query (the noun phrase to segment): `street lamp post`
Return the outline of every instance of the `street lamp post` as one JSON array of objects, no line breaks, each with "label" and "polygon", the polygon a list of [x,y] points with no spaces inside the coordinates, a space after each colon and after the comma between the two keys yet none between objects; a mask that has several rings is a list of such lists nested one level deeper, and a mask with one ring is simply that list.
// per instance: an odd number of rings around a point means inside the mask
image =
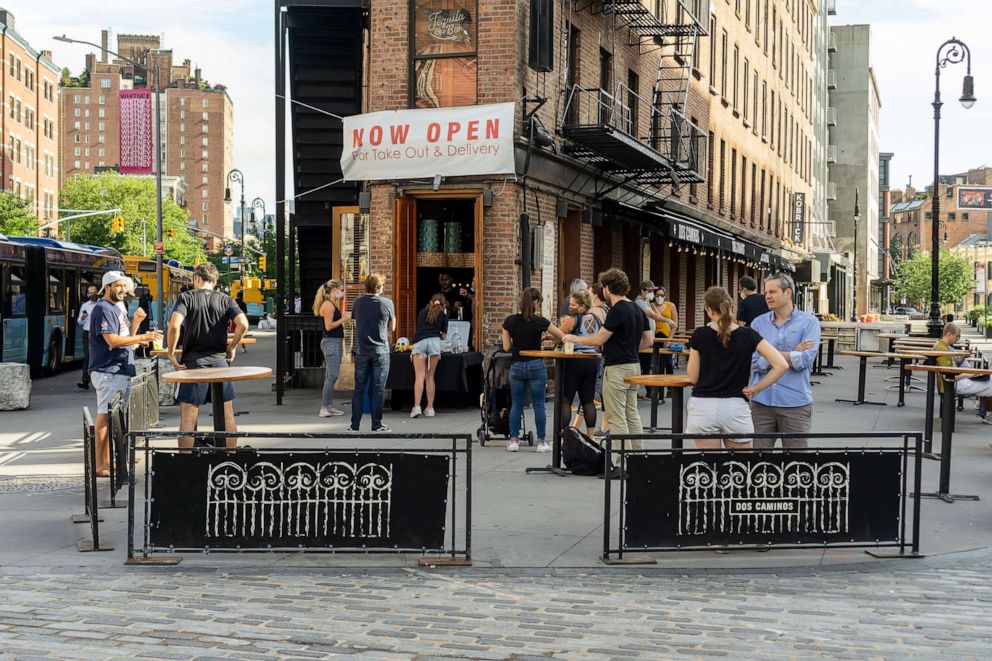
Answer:
[{"label": "street lamp post", "polygon": [[227,173],[227,179],[228,185],[226,188],[224,202],[232,202],[230,186],[232,181],[240,184],[240,208],[239,212],[240,224],[240,238],[241,248],[239,262],[239,272],[241,279],[241,287],[244,288],[244,277],[245,271],[244,267],[245,249],[245,206],[244,183],[243,174],[240,170],[235,168]]},{"label": "street lamp post", "polygon": [[939,132],[942,103],[940,97],[940,73],[947,65],[966,61],[966,75],[964,76],[962,94],[959,100],[965,109],[971,108],[977,100],[974,94],[974,82],[971,73],[970,49],[962,42],[953,37],[939,46],[936,57],[934,100],[932,104],[934,111],[934,174],[932,190],[931,255],[931,302],[928,327],[930,337],[939,338],[943,332],[940,314],[939,281],[939,255],[940,197],[938,193],[939,179]]},{"label": "street lamp post", "polygon": [[[861,216],[859,205],[859,189],[856,187],[853,213],[854,239],[853,283],[852,306],[852,314],[851,319],[854,323],[858,321],[858,313],[857,309],[858,297],[858,267],[859,227]],[[865,278],[867,281],[867,272]]]},{"label": "street lamp post", "polygon": [[254,220],[254,209],[260,209],[262,214],[262,237],[257,237],[264,239],[265,227],[265,220],[266,210],[264,201],[259,197],[257,197],[252,200],[251,204],[253,211],[253,222]]},{"label": "street lamp post", "polygon": [[[123,56],[102,46],[92,42],[71,38],[63,35],[52,37],[56,41],[86,45],[103,50],[107,53],[143,70],[149,75],[154,74],[155,118],[155,138],[154,142],[155,152],[156,208],[156,219],[157,223],[156,240],[159,245],[163,243],[162,161],[161,154],[162,148],[161,141],[162,137],[161,120],[161,83],[159,66],[150,67]],[[156,249],[156,277],[157,281],[155,314],[157,322],[164,326],[163,254]]]}]

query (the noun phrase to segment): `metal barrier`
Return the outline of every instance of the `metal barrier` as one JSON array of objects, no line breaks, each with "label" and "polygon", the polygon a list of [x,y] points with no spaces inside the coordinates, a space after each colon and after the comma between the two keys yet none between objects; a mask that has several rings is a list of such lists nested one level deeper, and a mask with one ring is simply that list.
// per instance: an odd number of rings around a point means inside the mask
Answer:
[{"label": "metal barrier", "polygon": [[[184,451],[151,446],[152,441],[177,438],[176,432],[133,431],[129,436],[130,487],[128,501],[128,564],[178,564],[177,552],[228,553],[273,552],[314,553],[422,553],[421,565],[471,565],[471,436],[464,434],[380,434],[361,440],[437,442],[437,446],[378,449],[327,447],[312,448],[198,448]],[[232,437],[245,440],[300,440],[337,442],[356,439],[355,434],[313,433],[193,432],[182,435],[196,438]],[[136,556],[134,533],[137,508],[134,465],[138,451],[145,456],[142,537]],[[459,530],[459,493],[463,487],[465,502]],[[464,487],[460,486],[459,456],[463,462]]]},{"label": "metal barrier", "polygon": [[[606,464],[613,453],[620,458],[619,500],[620,506],[614,545],[612,480],[605,480],[603,562],[610,564],[654,563],[643,555],[625,559],[624,553],[736,549],[858,548],[865,547],[898,549],[894,557],[919,557],[922,433],[882,432],[819,434],[665,434],[608,436],[605,446]],[[780,439],[784,437],[823,441],[899,441],[878,447],[829,446],[743,450],[641,447],[646,442],[709,439]],[[907,520],[907,499],[913,500],[912,520]],[[913,470],[913,490],[908,488],[910,458]],[[866,549],[873,557],[891,556]],[[911,536],[907,538],[907,524],[911,525]]]},{"label": "metal barrier", "polygon": [[287,315],[285,319],[286,323],[286,331],[289,337],[287,344],[287,372],[292,378],[292,387],[317,388],[322,386],[324,378],[324,358],[320,343],[323,336],[323,319],[312,315]]},{"label": "metal barrier", "polygon": [[80,539],[77,543],[77,547],[80,552],[101,551],[112,551],[114,546],[100,540],[99,524],[102,520],[99,513],[98,491],[96,465],[96,442],[94,425],[88,407],[83,407],[84,492],[84,514],[71,516],[73,523],[90,523],[90,539]]}]

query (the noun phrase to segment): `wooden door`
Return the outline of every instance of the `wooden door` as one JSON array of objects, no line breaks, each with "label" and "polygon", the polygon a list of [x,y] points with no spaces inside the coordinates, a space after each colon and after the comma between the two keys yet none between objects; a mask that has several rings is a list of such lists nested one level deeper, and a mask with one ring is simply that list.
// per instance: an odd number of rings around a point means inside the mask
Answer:
[{"label": "wooden door", "polygon": [[573,280],[582,276],[581,269],[581,212],[577,210],[570,210],[566,218],[559,221],[560,236],[559,247],[559,257],[560,289],[555,301],[561,301],[570,291],[570,285]]},{"label": "wooden door", "polygon": [[393,299],[397,315],[397,330],[396,337],[412,337],[416,328],[416,303],[417,299],[416,284],[416,199],[402,197],[395,200],[395,226],[394,230],[395,246],[394,272],[395,278]]}]

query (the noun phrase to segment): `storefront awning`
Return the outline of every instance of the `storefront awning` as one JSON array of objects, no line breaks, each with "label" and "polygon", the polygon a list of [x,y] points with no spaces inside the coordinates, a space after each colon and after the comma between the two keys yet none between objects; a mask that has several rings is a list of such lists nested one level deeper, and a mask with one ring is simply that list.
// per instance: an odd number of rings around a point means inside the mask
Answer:
[{"label": "storefront awning", "polygon": [[654,211],[618,202],[616,209],[621,215],[659,230],[668,238],[685,243],[718,249],[730,255],[762,264],[771,269],[795,272],[795,266],[788,260],[753,242],[707,226],[685,216],[668,210]]}]

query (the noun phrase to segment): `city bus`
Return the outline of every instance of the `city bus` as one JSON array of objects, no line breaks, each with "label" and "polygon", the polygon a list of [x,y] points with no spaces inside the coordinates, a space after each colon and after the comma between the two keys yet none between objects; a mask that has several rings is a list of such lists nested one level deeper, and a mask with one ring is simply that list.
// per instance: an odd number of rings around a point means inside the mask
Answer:
[{"label": "city bus", "polygon": [[[167,320],[180,293],[193,286],[193,270],[177,260],[168,259],[163,261],[163,290],[165,297],[164,315]],[[125,272],[135,280],[136,286],[147,287],[153,299],[157,296],[157,285],[156,260],[150,257],[136,256],[123,256]],[[164,325],[156,317],[157,306],[153,302],[149,315],[149,322],[156,322],[158,329],[164,329]],[[137,299],[130,301],[129,308],[129,315],[133,316],[138,304]]]},{"label": "city bus", "polygon": [[63,365],[83,358],[82,331],[76,321],[79,309],[91,284],[100,287],[103,274],[111,270],[123,270],[123,262],[117,250],[45,238],[25,237],[6,237],[0,235],[0,337],[3,362],[28,363],[33,375],[52,374],[58,371]]}]

